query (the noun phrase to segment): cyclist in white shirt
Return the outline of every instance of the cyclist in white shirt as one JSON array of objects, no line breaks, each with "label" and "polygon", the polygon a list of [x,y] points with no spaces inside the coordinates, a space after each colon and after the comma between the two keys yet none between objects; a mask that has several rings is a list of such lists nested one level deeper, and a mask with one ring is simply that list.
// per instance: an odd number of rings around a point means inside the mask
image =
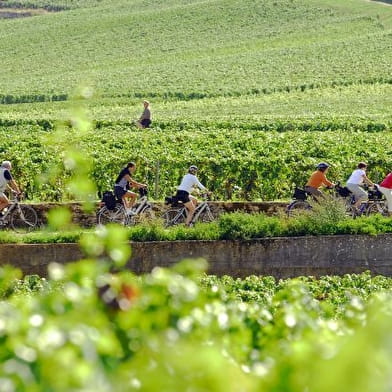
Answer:
[{"label": "cyclist in white shirt", "polygon": [[197,187],[203,190],[207,191],[206,186],[202,185],[196,176],[198,169],[195,165],[190,165],[188,172],[182,179],[181,183],[178,187],[176,196],[179,201],[183,202],[188,212],[187,217],[185,223],[186,226],[189,226],[191,221],[197,204],[197,200],[194,196],[190,195],[191,192],[194,187]]},{"label": "cyclist in white shirt", "polygon": [[362,201],[366,201],[368,198],[368,193],[360,186],[365,183],[371,186],[374,186],[374,183],[367,177],[366,172],[367,164],[363,162],[360,162],[347,181],[346,187],[352,192],[355,198],[355,202],[354,207],[359,208]]},{"label": "cyclist in white shirt", "polygon": [[9,204],[9,200],[4,192],[8,187],[15,191],[17,194],[21,194],[18,186],[13,178],[11,174],[11,161],[3,161],[0,167],[0,215],[4,208],[6,208]]}]

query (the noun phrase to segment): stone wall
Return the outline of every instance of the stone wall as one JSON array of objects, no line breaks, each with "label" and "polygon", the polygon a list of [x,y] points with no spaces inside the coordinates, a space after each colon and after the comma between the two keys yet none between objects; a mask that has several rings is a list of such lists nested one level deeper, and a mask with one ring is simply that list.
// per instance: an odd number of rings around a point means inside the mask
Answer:
[{"label": "stone wall", "polygon": [[[392,235],[368,236],[364,235],[354,236],[336,236],[317,236],[282,238],[274,238],[245,241],[173,241],[132,243],[132,256],[128,263],[128,268],[138,274],[149,272],[156,266],[170,266],[185,258],[194,258],[203,257],[209,261],[209,273],[219,275],[229,275],[237,277],[242,277],[250,275],[270,275],[280,278],[293,277],[303,275],[319,276],[324,275],[342,275],[348,273],[358,273],[369,270],[374,274],[381,274],[392,277]],[[77,244],[14,245],[2,244],[0,248],[0,266],[8,263],[22,269],[25,274],[38,274],[45,277],[49,262],[65,263],[79,259],[83,256]]]}]

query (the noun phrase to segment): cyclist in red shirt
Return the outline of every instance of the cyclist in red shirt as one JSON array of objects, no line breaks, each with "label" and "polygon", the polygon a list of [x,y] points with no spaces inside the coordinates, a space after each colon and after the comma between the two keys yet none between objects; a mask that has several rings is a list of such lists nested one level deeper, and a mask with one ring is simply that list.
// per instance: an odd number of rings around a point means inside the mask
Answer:
[{"label": "cyclist in red shirt", "polygon": [[387,202],[389,216],[392,216],[392,172],[390,172],[379,185],[378,187],[380,191],[381,192],[385,195]]}]

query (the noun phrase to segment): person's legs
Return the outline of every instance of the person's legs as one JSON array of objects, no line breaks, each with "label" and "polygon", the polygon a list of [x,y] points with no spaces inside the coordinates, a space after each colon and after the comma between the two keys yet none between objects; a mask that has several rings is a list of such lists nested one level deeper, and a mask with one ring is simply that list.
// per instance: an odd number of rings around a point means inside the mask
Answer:
[{"label": "person's legs", "polygon": [[317,199],[322,198],[324,197],[323,193],[318,189],[313,187],[307,186],[305,186],[304,190],[308,193],[310,193],[317,202]]},{"label": "person's legs", "polygon": [[151,123],[151,120],[147,119],[143,119],[141,122],[142,127],[145,128],[149,128]]},{"label": "person's legs", "polygon": [[355,198],[354,208],[360,209],[359,208],[362,202],[366,201],[368,199],[368,195],[366,191],[358,185],[356,184],[349,184],[348,182],[347,187],[353,194]]},{"label": "person's legs", "polygon": [[126,208],[129,209],[135,204],[137,198],[137,194],[133,192],[129,191],[128,191],[123,195],[122,199]]},{"label": "person's legs", "polygon": [[185,207],[186,207],[188,212],[187,217],[185,223],[185,225],[189,225],[192,219],[196,208],[192,200],[191,200],[188,202],[184,203]]},{"label": "person's legs", "polygon": [[195,207],[196,207],[198,202],[196,198],[194,196],[190,195],[189,194],[189,198],[191,202],[192,202]]},{"label": "person's legs", "polygon": [[0,193],[0,212],[9,205],[9,201],[5,194],[4,193]]},{"label": "person's legs", "polygon": [[383,193],[385,196],[387,201],[388,211],[389,216],[392,216],[392,189],[387,188],[379,186],[378,188],[382,194]]}]

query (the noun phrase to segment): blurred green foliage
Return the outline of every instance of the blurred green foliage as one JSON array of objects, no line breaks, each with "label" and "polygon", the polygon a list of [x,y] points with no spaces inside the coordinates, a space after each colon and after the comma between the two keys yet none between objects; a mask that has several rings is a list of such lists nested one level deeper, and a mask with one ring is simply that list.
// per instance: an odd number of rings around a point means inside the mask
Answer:
[{"label": "blurred green foliage", "polygon": [[369,273],[317,279],[306,277],[277,281],[273,278],[251,276],[245,279],[221,278],[203,275],[202,271],[206,266],[203,261],[187,261],[171,270],[157,268],[150,274],[137,277],[127,271],[112,272],[109,259],[83,261],[65,266],[51,264],[49,268],[51,279],[46,281],[33,276],[17,282],[18,272],[10,269],[1,269],[0,280],[0,321],[1,354],[0,375],[2,391],[108,391],[157,391],[189,390],[196,391],[317,391],[368,391],[370,385],[374,391],[388,390],[390,363],[391,279],[379,276],[371,277]]}]

